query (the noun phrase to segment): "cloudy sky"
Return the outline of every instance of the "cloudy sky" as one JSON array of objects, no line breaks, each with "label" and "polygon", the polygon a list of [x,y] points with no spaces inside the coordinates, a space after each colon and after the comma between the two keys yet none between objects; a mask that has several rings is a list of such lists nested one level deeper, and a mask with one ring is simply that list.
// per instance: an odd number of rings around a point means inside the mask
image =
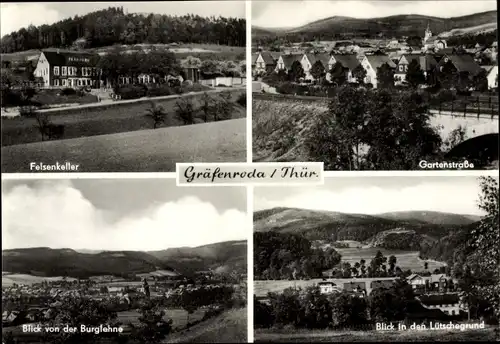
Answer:
[{"label": "cloudy sky", "polygon": [[254,211],[276,207],[293,207],[309,209],[374,215],[386,212],[405,211],[432,211],[447,212],[466,215],[484,215],[477,207],[478,197],[480,189],[477,177],[465,177],[347,177],[325,178],[325,184],[319,186],[297,187],[254,188]]},{"label": "cloudy sky", "polygon": [[357,18],[369,18],[382,17],[401,14],[416,14],[443,17],[455,17],[492,10],[496,10],[496,1],[484,1],[480,0],[466,1],[393,1],[353,1],[349,0],[329,1],[293,0],[285,1],[252,1],[252,25],[264,27],[296,27],[321,19],[334,16],[345,16]]},{"label": "cloudy sky", "polygon": [[62,2],[54,3],[37,2],[19,3],[0,3],[1,32],[1,36],[28,26],[32,24],[36,26],[46,24],[51,24],[63,19],[77,15],[83,15],[98,10],[107,8],[112,6],[117,7],[121,6],[129,13],[151,13],[177,15],[192,14],[197,14],[201,16],[215,16],[234,17],[245,18],[245,1],[170,1],[156,2],[152,1],[150,2],[108,2],[88,3],[70,2],[66,3]]},{"label": "cloudy sky", "polygon": [[2,229],[3,249],[30,247],[44,247],[101,250],[160,250],[172,247],[195,246],[230,240],[245,240],[249,232],[246,214],[246,189],[242,187],[176,187],[174,179],[108,179],[100,180],[84,180],[2,181]]}]

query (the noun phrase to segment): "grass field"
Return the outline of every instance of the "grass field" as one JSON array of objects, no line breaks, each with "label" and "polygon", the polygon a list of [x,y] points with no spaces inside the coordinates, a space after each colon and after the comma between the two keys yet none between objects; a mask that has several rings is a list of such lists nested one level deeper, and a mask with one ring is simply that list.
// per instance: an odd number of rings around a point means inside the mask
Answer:
[{"label": "grass field", "polygon": [[459,330],[438,330],[416,331],[330,331],[332,330],[318,331],[303,330],[293,331],[263,330],[259,329],[254,332],[255,342],[349,342],[409,342],[460,341],[466,342],[479,341],[485,342],[492,341],[498,341],[498,334],[495,333],[495,327],[488,327],[483,329],[461,331]]},{"label": "grass field", "polygon": [[69,162],[80,165],[78,172],[174,172],[176,162],[246,162],[246,119],[239,119],[185,126],[135,131],[116,134],[87,137],[74,139],[42,142],[2,147],[2,172],[6,173],[23,172],[30,172],[30,162],[42,162],[46,164],[51,164]]},{"label": "grass field", "polygon": [[237,309],[232,309],[223,313],[220,315],[202,322],[186,330],[170,335],[164,343],[247,343],[247,308],[239,308]]},{"label": "grass field", "polygon": [[[145,116],[152,102],[162,106],[167,113],[167,119],[163,127],[177,126],[182,123],[175,116],[177,98],[170,98],[157,100],[133,102],[128,102],[120,104],[111,104],[107,106],[91,106],[74,109],[63,109],[47,112],[52,123],[64,125],[64,139],[68,139],[98,135],[119,133],[147,129],[151,129],[153,125],[151,119]],[[3,117],[1,121],[2,129],[2,146],[8,146],[42,141],[41,136],[37,128],[35,119],[21,117],[7,118]],[[246,109],[235,103],[235,107],[232,115],[233,119],[246,117]],[[203,93],[198,94],[186,95],[182,97],[192,97],[195,109],[199,109]],[[231,101],[235,101],[245,90],[228,89],[231,95]],[[218,91],[209,91],[215,97]]]},{"label": "grass field", "polygon": [[[44,281],[52,282],[55,281],[59,281],[63,280],[63,277],[43,277],[26,274],[6,274],[2,276],[2,287],[7,287],[11,286],[15,283],[16,284],[21,284],[30,285],[36,283],[40,283]],[[65,280],[72,281],[77,279],[69,277]]]}]

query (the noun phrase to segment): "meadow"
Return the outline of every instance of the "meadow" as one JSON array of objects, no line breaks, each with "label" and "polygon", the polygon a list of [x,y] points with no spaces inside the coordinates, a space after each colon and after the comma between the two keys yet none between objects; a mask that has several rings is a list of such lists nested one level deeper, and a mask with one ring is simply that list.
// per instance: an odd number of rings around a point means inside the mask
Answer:
[{"label": "meadow", "polygon": [[215,122],[165,128],[143,130],[63,140],[49,141],[2,147],[2,172],[6,173],[19,172],[30,172],[30,162],[41,162],[48,164],[63,163],[67,161],[73,164],[80,164],[78,172],[171,172],[175,171],[176,162],[246,162],[246,118]]},{"label": "meadow", "polygon": [[[62,281],[65,278],[61,277],[45,277],[37,276],[26,274],[2,274],[2,287],[9,287],[15,284],[22,284],[29,285],[37,283],[40,283],[45,281],[50,282]],[[69,277],[65,280],[69,282],[76,280],[77,279]]]},{"label": "meadow", "polygon": [[361,331],[305,330],[287,330],[282,331],[274,329],[259,329],[254,331],[255,342],[319,342],[331,343],[334,342],[422,342],[447,341],[451,342],[456,341],[471,342],[475,341],[488,342],[498,341],[494,326],[488,326],[484,329],[478,329],[462,331],[458,330],[395,331]]},{"label": "meadow", "polygon": [[[44,113],[48,114],[50,121],[54,124],[64,125],[64,139],[68,139],[149,129],[153,127],[152,120],[145,116],[152,102],[162,107],[168,115],[163,127],[179,126],[183,123],[175,117],[176,106],[179,96],[168,96],[130,101],[125,101],[107,104],[91,104],[75,108],[45,110]],[[19,116],[17,117],[2,117],[1,121],[2,129],[2,147],[42,141],[41,136],[36,126],[36,119]],[[200,107],[202,103],[203,92],[180,96],[191,98],[197,116],[201,115]],[[246,117],[246,110],[238,104],[234,103],[232,119]],[[240,89],[228,89],[231,95],[231,101],[235,102],[245,91]],[[222,91],[216,90],[206,91],[213,97]],[[202,122],[198,117],[197,122]]]}]

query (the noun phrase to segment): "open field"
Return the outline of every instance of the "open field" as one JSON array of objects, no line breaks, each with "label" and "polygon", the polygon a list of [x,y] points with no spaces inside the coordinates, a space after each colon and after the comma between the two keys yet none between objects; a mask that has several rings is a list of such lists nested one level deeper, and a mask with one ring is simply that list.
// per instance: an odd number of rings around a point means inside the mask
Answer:
[{"label": "open field", "polygon": [[[59,281],[63,280],[63,277],[43,277],[26,274],[6,274],[2,276],[2,287],[7,287],[11,286],[15,283],[16,284],[21,284],[30,285],[36,283],[40,283],[44,281],[50,282]],[[77,279],[69,277],[65,279],[68,281],[73,281]]]},{"label": "open field", "polygon": [[[381,248],[372,247],[370,248],[364,248],[360,249],[356,248],[335,248],[342,256],[342,262],[348,262],[352,265],[361,260],[359,259],[365,259],[367,266],[371,260],[379,250],[387,257],[394,255],[397,259],[396,265],[400,267],[404,271],[410,269],[414,272],[420,272],[425,271],[424,264],[426,261],[419,259],[419,252],[415,251],[401,251],[389,250]],[[446,265],[445,263],[428,260],[428,271],[432,272],[435,269]]]},{"label": "open field", "polygon": [[[112,103],[107,105],[91,104],[73,108],[46,110],[52,123],[64,125],[64,139],[68,139],[91,136],[127,132],[152,128],[152,120],[145,115],[153,102],[163,107],[167,114],[167,119],[163,127],[177,126],[182,124],[175,115],[178,96],[169,96]],[[36,120],[32,118],[14,117],[14,118],[1,118],[2,130],[2,146],[8,146],[41,141],[41,136],[36,126]],[[201,100],[204,92],[181,95],[193,99],[193,105],[197,110],[201,105]],[[232,115],[233,119],[246,117],[246,110],[234,102],[235,106]],[[239,96],[245,92],[243,89],[226,89],[231,95],[231,101],[236,101]],[[206,93],[216,97],[222,90],[213,90]]]},{"label": "open field", "polygon": [[470,330],[463,331],[457,330],[396,331],[335,331],[327,330],[321,331],[299,330],[295,331],[263,330],[260,329],[255,331],[255,342],[354,342],[409,342],[460,341],[468,342],[475,341],[480,341],[485,342],[498,340],[494,326],[488,326],[484,329]]},{"label": "open field", "polygon": [[243,343],[247,343],[247,308],[239,308],[237,309],[232,309],[223,313],[220,315],[202,322],[190,328],[171,335],[163,343],[235,343],[233,342]]},{"label": "open field", "polygon": [[238,119],[176,127],[144,130],[107,135],[103,135],[66,140],[50,141],[2,147],[2,172],[6,173],[19,172],[30,172],[30,162],[42,162],[46,164],[51,164],[69,162],[80,165],[78,172],[174,172],[176,162],[246,162],[246,118]]},{"label": "open field", "polygon": [[[185,328],[187,324],[188,318],[188,314],[186,310],[174,308],[176,309],[165,308],[165,313],[164,320],[172,319],[173,323],[173,328]],[[118,312],[117,315],[119,321],[125,324],[130,323],[136,325],[140,323],[138,319],[140,317],[140,313],[135,310],[131,310],[127,311]],[[189,315],[189,320],[190,322],[202,320],[205,311],[202,309],[197,309],[193,314]]]}]

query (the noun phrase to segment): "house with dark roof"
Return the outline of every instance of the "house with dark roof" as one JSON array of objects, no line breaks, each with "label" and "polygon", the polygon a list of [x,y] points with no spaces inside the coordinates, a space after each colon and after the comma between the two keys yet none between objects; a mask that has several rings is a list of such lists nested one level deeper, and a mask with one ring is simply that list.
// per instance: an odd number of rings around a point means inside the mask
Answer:
[{"label": "house with dark roof", "polygon": [[334,283],[332,282],[327,281],[323,282],[320,282],[317,284],[320,289],[320,292],[323,294],[329,294],[337,292],[341,292],[341,288]]},{"label": "house with dark roof", "polygon": [[458,293],[446,293],[442,294],[431,294],[421,295],[416,298],[425,308],[430,309],[438,309],[448,315],[459,315],[460,311],[460,299]]},{"label": "house with dark roof", "polygon": [[394,281],[392,280],[374,280],[376,281],[372,281],[370,286],[372,290],[378,288],[389,288],[393,286],[394,285]]},{"label": "house with dark roof", "polygon": [[283,71],[288,72],[294,62],[299,62],[300,64],[303,54],[299,53],[300,54],[284,54],[280,55],[277,61],[276,68],[276,73],[280,70],[285,70]]},{"label": "house with dark roof", "polygon": [[377,53],[372,55],[365,55],[361,61],[361,64],[366,71],[366,76],[364,82],[367,83],[371,83],[375,89],[378,83],[377,78],[377,71],[382,65],[387,64],[391,68],[396,69],[396,64],[386,55]]},{"label": "house with dark roof", "polygon": [[348,292],[355,294],[361,297],[365,297],[367,294],[366,287],[366,283],[364,282],[358,282],[350,281],[352,282],[348,282],[344,283],[344,287],[343,289]]},{"label": "house with dark roof", "polygon": [[257,75],[269,72],[275,70],[277,61],[279,57],[279,53],[274,53],[267,51],[261,51],[256,54],[255,62],[252,58],[252,65],[254,73]]},{"label": "house with dark roof", "polygon": [[[352,54],[332,54],[329,61],[328,70],[329,72],[337,62],[344,67],[346,74],[347,82],[352,83],[357,82],[356,78],[354,77],[352,73],[360,64],[360,62],[356,55]],[[327,74],[327,79],[329,79],[329,74]]]},{"label": "house with dark roof", "polygon": [[323,66],[325,75],[328,71],[328,68],[331,57],[328,53],[307,53],[302,56],[301,62],[300,61],[305,74],[305,79],[307,80],[314,81],[315,79],[311,72],[313,66],[318,62]]},{"label": "house with dark roof", "polygon": [[401,84],[405,82],[409,64],[413,61],[417,61],[426,78],[431,74],[438,64],[436,60],[433,55],[427,54],[405,54],[398,60],[396,70],[394,75],[396,84]]},{"label": "house with dark roof", "polygon": [[471,55],[467,54],[445,54],[439,61],[437,67],[441,72],[446,64],[451,64],[458,73],[467,73],[471,78],[484,70],[479,66]]},{"label": "house with dark roof", "polygon": [[69,87],[73,88],[80,87],[98,87],[100,72],[97,67],[99,56],[91,53],[74,51],[65,51],[58,49],[47,49],[42,51],[38,60],[34,73],[35,77],[42,78],[45,87]]}]

